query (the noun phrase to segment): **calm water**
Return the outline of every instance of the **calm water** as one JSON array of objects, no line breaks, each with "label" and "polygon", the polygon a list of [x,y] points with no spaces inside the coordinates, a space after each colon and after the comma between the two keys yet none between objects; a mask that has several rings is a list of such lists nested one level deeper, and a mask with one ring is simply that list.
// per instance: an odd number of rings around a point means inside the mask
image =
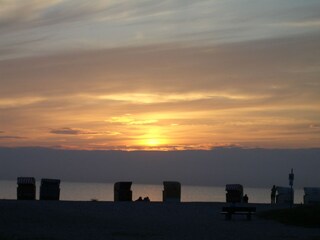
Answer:
[{"label": "calm water", "polygon": [[[65,182],[61,182],[60,187],[61,190],[60,195],[60,200],[71,200],[86,201],[94,199],[101,201],[113,201],[113,184],[105,183],[87,183]],[[214,187],[194,186],[182,185],[182,202],[225,202],[225,187]],[[163,185],[132,184],[133,199],[136,199],[140,196],[144,197],[148,196],[153,201],[162,201],[162,195]],[[260,203],[270,203],[270,189],[262,188],[249,188],[245,187],[244,191],[249,197],[249,202]],[[17,186],[16,181],[0,181],[0,199],[16,199],[16,188]],[[295,203],[299,203],[303,202],[303,189],[295,189]],[[40,182],[37,182],[37,200],[39,197]]]}]

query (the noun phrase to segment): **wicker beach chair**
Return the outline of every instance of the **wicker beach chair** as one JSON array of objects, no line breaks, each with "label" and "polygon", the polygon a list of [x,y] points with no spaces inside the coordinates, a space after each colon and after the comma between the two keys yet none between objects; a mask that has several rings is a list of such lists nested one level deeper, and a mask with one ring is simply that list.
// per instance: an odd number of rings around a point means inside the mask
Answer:
[{"label": "wicker beach chair", "polygon": [[114,185],[114,201],[132,201],[132,193],[131,188],[132,182],[116,182]]},{"label": "wicker beach chair", "polygon": [[40,200],[59,200],[60,196],[60,180],[58,179],[43,179],[41,180],[40,193]]},{"label": "wicker beach chair", "polygon": [[304,190],[304,204],[320,204],[320,188],[316,187],[305,187]]},{"label": "wicker beach chair", "polygon": [[31,177],[18,177],[17,180],[18,187],[17,188],[17,199],[20,200],[35,200],[36,198],[36,183],[35,178]]},{"label": "wicker beach chair", "polygon": [[226,196],[226,202],[231,203],[238,203],[242,202],[243,198],[243,186],[239,184],[227,184],[225,190],[227,191]]},{"label": "wicker beach chair", "polygon": [[288,187],[279,187],[278,185],[277,189],[276,202],[278,204],[291,204],[293,203],[294,195],[294,190]]},{"label": "wicker beach chair", "polygon": [[173,181],[164,181],[163,183],[164,187],[163,194],[163,202],[180,202],[181,200],[181,185],[179,182]]}]

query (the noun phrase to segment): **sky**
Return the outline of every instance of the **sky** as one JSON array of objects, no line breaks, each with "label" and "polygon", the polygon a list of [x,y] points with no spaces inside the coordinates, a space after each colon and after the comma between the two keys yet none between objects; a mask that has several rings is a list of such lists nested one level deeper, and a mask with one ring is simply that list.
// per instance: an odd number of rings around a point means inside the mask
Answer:
[{"label": "sky", "polygon": [[94,0],[0,0],[0,147],[40,147],[66,149],[101,150],[206,150],[218,147],[267,148],[320,148],[320,0],[201,0],[197,1],[183,0],[158,1],[154,0]]}]

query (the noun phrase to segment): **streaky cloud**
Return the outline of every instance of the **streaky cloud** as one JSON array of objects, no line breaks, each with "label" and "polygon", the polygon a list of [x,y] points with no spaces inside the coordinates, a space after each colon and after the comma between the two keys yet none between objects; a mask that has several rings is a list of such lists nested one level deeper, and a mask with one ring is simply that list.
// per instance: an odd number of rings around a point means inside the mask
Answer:
[{"label": "streaky cloud", "polygon": [[[18,0],[6,0],[1,2],[0,21],[0,30],[2,34],[0,41],[0,47],[5,46],[6,50],[0,55],[0,59],[29,55],[40,55],[55,52],[63,52],[70,48],[79,49],[105,48],[167,43],[188,43],[192,42],[197,45],[233,42],[245,42],[260,39],[276,38],[297,35],[301,35],[319,32],[319,13],[320,5],[318,1],[304,1],[290,0],[284,1],[280,4],[275,0],[271,0],[267,2],[250,0],[245,5],[240,1],[193,1],[177,0],[160,2],[155,0],[145,1],[133,1],[128,0],[114,1],[97,0],[91,2],[83,0],[52,0],[44,1],[32,0],[28,1]],[[19,51],[14,51],[15,38],[20,42],[25,40],[42,39],[42,42],[24,46],[20,45]]]},{"label": "streaky cloud", "polygon": [[26,139],[26,137],[16,136],[4,135],[0,135],[0,140],[4,140],[17,139]]},{"label": "streaky cloud", "polygon": [[49,132],[54,134],[69,135],[96,135],[106,133],[110,133],[108,132],[100,132],[88,130],[83,129],[71,128],[66,127],[64,128],[57,129],[53,129]]}]

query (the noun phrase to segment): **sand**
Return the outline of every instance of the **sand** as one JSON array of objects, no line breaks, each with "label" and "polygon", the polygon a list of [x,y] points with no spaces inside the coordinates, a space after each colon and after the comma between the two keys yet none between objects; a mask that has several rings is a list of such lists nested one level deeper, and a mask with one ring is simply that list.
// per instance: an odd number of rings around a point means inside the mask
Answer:
[{"label": "sand", "polygon": [[[260,219],[254,216],[252,221],[247,221],[245,216],[237,216],[231,221],[226,221],[220,212],[225,203],[183,203],[129,202],[82,202],[60,201],[30,201],[0,200],[0,240],[7,239],[61,240],[66,239],[70,240],[119,239],[179,239],[183,240],[194,239],[211,239],[220,240],[236,239],[240,240],[249,239],[259,240],[270,239],[281,240],[292,239],[296,240],[301,239],[320,239],[320,229],[311,229],[284,225],[273,221]],[[270,208],[268,204],[250,204],[260,211]]]}]

